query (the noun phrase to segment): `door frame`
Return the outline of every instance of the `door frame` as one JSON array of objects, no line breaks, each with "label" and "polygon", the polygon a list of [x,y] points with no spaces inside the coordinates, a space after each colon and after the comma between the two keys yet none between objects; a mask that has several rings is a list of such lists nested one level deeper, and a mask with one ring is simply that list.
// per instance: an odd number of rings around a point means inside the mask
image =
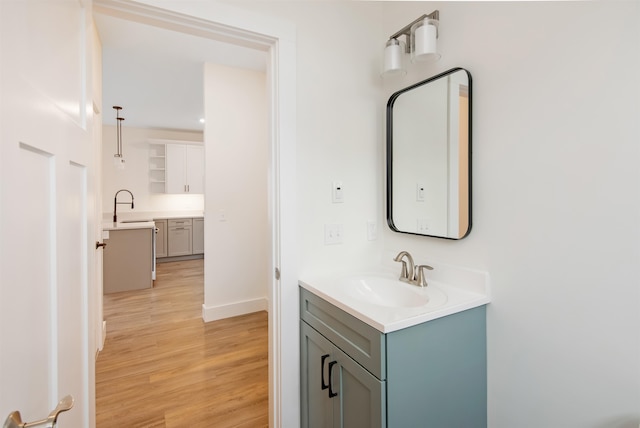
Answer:
[{"label": "door frame", "polygon": [[267,83],[270,112],[269,150],[270,154],[269,166],[270,176],[269,190],[270,260],[272,270],[279,269],[279,279],[272,275],[268,282],[269,316],[269,420],[272,427],[297,426],[300,420],[299,365],[299,315],[297,278],[296,203],[296,47],[295,26],[291,23],[215,2],[210,3],[157,0],[94,0],[94,12],[117,17],[268,52]]}]

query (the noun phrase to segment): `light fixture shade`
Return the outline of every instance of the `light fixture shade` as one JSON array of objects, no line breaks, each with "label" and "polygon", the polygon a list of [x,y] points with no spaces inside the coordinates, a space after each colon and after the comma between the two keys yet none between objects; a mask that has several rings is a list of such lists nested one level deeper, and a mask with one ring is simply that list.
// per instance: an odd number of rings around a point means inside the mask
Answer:
[{"label": "light fixture shade", "polygon": [[125,161],[123,157],[122,156],[114,155],[114,165],[116,169],[125,169]]},{"label": "light fixture shade", "polygon": [[411,58],[412,62],[421,61],[431,61],[431,62],[439,60],[441,56],[437,51],[438,21],[434,19],[427,18],[414,24],[411,29],[411,37],[412,43]]},{"label": "light fixture shade", "polygon": [[405,43],[395,38],[387,41],[384,53],[384,63],[382,73],[383,75],[406,74],[406,69],[404,57],[405,57]]}]

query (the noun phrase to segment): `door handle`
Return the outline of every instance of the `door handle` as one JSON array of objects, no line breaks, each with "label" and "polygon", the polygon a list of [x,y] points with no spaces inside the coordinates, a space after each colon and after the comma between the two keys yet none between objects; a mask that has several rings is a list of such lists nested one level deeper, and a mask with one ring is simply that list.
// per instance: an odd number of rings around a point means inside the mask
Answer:
[{"label": "door handle", "polygon": [[74,400],[70,394],[61,399],[55,409],[50,413],[46,419],[33,422],[22,422],[20,411],[15,411],[10,414],[5,421],[3,428],[28,428],[33,427],[54,428],[56,427],[58,415],[63,412],[70,410],[73,406]]},{"label": "door handle", "polygon": [[335,361],[331,361],[328,366],[329,370],[328,377],[329,375],[328,383],[329,391],[328,395],[330,399],[338,395],[337,391],[334,394],[332,387],[332,381],[331,383],[332,377],[332,372],[333,366],[338,363]]},{"label": "door handle", "polygon": [[325,360],[331,355],[328,354],[326,354],[321,357],[321,389],[324,390],[330,387],[329,386],[329,385],[325,383],[324,368],[325,364]]},{"label": "door handle", "polygon": [[107,246],[107,244],[103,242],[102,243],[98,241],[96,241],[96,249],[97,249],[101,247],[103,248]]}]

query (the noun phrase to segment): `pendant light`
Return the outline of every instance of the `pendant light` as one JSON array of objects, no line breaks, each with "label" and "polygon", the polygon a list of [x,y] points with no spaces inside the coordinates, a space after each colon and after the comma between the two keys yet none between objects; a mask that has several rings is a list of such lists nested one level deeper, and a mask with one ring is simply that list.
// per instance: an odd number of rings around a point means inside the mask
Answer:
[{"label": "pendant light", "polygon": [[122,106],[112,106],[116,111],[116,129],[117,145],[116,154],[114,154],[114,164],[116,168],[121,169],[125,169],[125,161],[123,157],[122,144],[122,122],[125,119],[119,116],[120,110],[122,110]]}]

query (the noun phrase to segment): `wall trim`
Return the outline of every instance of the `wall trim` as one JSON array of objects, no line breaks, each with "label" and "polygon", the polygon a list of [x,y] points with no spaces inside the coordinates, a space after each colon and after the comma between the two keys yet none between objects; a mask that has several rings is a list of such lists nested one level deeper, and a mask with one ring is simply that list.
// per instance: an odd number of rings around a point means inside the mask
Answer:
[{"label": "wall trim", "polygon": [[268,298],[260,298],[217,306],[210,306],[202,305],[202,315],[205,322],[209,322],[213,321],[247,314],[260,311],[268,311]]}]

